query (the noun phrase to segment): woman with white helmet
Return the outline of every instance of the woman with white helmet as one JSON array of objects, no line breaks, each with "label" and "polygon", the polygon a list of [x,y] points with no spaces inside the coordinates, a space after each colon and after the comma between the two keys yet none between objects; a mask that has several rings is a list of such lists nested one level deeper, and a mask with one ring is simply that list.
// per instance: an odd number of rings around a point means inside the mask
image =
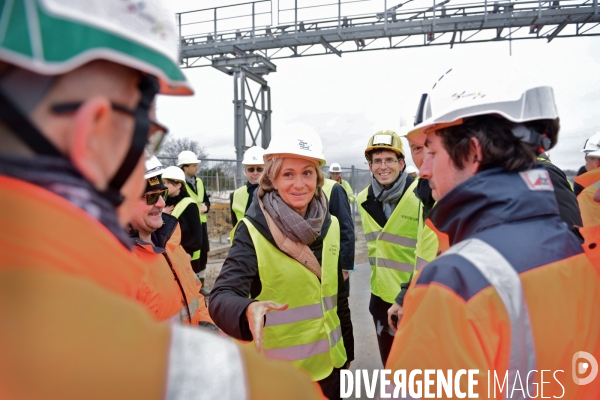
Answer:
[{"label": "woman with white helmet", "polygon": [[354,359],[352,325],[340,265],[340,232],[338,220],[328,212],[327,201],[321,189],[325,178],[319,167],[324,165],[321,140],[315,132],[303,125],[292,127],[273,139],[264,156],[266,165],[253,201],[245,216],[237,226],[230,251],[212,291],[209,307],[217,325],[229,335],[242,340],[254,340],[255,346],[271,357],[289,360],[309,373],[314,381],[318,381],[327,398],[340,398],[340,369],[346,367]]},{"label": "woman with white helmet", "polygon": [[168,196],[166,203],[165,211],[179,220],[179,224],[181,228],[181,245],[190,257],[191,263],[194,270],[199,269],[199,254],[202,244],[202,229],[200,221],[200,214],[195,202],[189,195],[185,189],[185,174],[181,169],[175,166],[165,168],[162,174],[162,179],[168,190]]}]

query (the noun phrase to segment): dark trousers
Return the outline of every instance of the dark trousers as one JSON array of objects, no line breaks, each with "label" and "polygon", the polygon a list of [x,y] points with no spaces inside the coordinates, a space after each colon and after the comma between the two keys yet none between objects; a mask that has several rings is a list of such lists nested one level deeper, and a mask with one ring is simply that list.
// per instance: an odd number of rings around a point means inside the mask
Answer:
[{"label": "dark trousers", "polygon": [[207,227],[207,223],[201,223],[202,233],[202,244],[200,256],[197,266],[198,270],[194,269],[194,272],[200,272],[206,269],[207,262],[208,258],[208,253],[210,250],[209,240]]},{"label": "dark trousers", "polygon": [[381,359],[383,366],[385,366],[394,340],[394,336],[389,333],[390,328],[386,320],[384,325],[382,321],[378,321],[377,319],[373,318],[376,330],[377,336],[378,345]]},{"label": "dark trousers", "polygon": [[350,295],[350,277],[347,277],[349,278],[344,281],[344,282],[348,298]]},{"label": "dark trousers", "polygon": [[336,400],[340,399],[340,372],[341,368],[334,368],[331,374],[327,377],[319,381],[318,382],[324,395],[330,400]]}]

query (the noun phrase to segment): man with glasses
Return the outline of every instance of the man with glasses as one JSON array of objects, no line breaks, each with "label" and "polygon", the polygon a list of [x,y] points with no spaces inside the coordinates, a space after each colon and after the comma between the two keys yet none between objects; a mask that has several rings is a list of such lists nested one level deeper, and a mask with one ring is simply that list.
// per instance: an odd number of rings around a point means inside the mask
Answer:
[{"label": "man with glasses", "polygon": [[149,114],[156,94],[192,94],[191,88],[179,69],[178,38],[173,17],[158,0],[139,2],[116,0],[35,0],[3,2],[1,10],[0,69],[0,227],[0,398],[5,399],[106,399],[217,398],[221,399],[264,398],[319,399],[317,391],[306,376],[285,364],[272,362],[213,334],[175,324],[157,323],[136,298],[146,269],[131,252],[131,242],[123,228],[144,189],[145,158],[156,151],[164,132],[151,121]]},{"label": "man with glasses", "polygon": [[585,155],[585,167],[587,172],[574,178],[574,180],[584,188],[577,197],[580,209],[584,227],[591,227],[600,225],[600,205],[594,199],[595,194],[600,188],[600,131],[587,140],[582,151]]},{"label": "man with glasses", "polygon": [[387,130],[375,133],[369,140],[365,153],[373,177],[370,185],[359,194],[357,199],[368,250],[368,257],[371,268],[371,297],[369,307],[375,325],[381,360],[385,366],[394,338],[394,332],[388,323],[388,310],[394,303],[403,283],[408,282],[415,265],[415,250],[417,241],[419,201],[414,192],[417,181],[408,175],[405,170],[404,153],[400,139],[395,132]]},{"label": "man with glasses", "polygon": [[264,149],[258,146],[254,146],[245,151],[242,163],[244,166],[244,172],[247,178],[245,185],[239,188],[232,193],[230,199],[230,203],[232,224],[233,228],[237,225],[238,221],[242,219],[253,200],[253,194],[257,187],[264,168],[264,161],[263,159]]},{"label": "man with glasses", "polygon": [[136,203],[129,226],[129,235],[134,241],[134,252],[148,270],[137,298],[145,304],[158,321],[169,321],[186,324],[207,326],[216,329],[208,313],[203,296],[199,293],[196,281],[188,255],[180,244],[181,232],[177,218],[163,212],[166,205],[168,190],[161,177],[164,170],[161,163],[155,156],[145,162],[147,171],[144,177],[146,181],[145,193]]}]

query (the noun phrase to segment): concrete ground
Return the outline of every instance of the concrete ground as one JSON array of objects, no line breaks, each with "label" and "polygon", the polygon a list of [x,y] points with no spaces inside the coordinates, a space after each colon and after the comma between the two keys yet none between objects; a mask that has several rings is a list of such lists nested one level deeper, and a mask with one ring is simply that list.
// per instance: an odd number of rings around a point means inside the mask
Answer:
[{"label": "concrete ground", "polygon": [[[383,368],[379,354],[373,321],[368,309],[370,294],[370,268],[367,262],[366,245],[363,233],[359,222],[356,227],[356,251],[355,255],[356,271],[350,275],[351,293],[349,300],[353,325],[355,342],[355,359],[352,363],[350,369],[354,374],[357,369],[368,370],[370,378],[373,370]],[[217,258],[209,257],[209,262],[207,266],[206,283],[207,288],[211,289],[222,266],[226,250],[217,242],[211,244],[211,254],[214,250]],[[362,397],[350,397],[350,399],[366,399],[363,384]]]}]

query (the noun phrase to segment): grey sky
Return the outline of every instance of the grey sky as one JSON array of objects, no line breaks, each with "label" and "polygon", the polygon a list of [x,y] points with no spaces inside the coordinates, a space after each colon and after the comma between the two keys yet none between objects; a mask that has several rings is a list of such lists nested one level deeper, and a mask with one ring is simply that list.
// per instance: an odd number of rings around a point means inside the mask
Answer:
[{"label": "grey sky", "polygon": [[[421,94],[427,91],[444,71],[457,64],[474,63],[491,59],[501,63],[509,59],[509,43],[491,43],[458,45],[453,48],[439,47],[373,51],[364,53],[343,54],[341,58],[332,55],[276,60],[278,71],[265,77],[271,89],[272,105],[272,135],[284,134],[285,125],[294,122],[304,122],[321,134],[328,163],[337,162],[346,167],[366,168],[363,151],[369,136],[379,129],[391,129],[398,132],[400,117],[413,117]],[[586,138],[600,130],[600,37],[557,39],[548,44],[544,39],[512,42],[512,60],[518,62],[523,73],[550,84],[554,88],[562,126],[559,143],[550,153],[552,161],[563,169],[577,169],[584,163],[581,149]],[[207,150],[210,158],[235,158],[233,138],[233,78],[210,67],[183,70],[197,92],[194,96],[185,98],[161,97],[158,101],[158,118],[170,128],[173,135],[189,137],[199,141]],[[174,11],[183,11],[237,3],[230,1],[205,1],[175,0],[170,3]]]}]

